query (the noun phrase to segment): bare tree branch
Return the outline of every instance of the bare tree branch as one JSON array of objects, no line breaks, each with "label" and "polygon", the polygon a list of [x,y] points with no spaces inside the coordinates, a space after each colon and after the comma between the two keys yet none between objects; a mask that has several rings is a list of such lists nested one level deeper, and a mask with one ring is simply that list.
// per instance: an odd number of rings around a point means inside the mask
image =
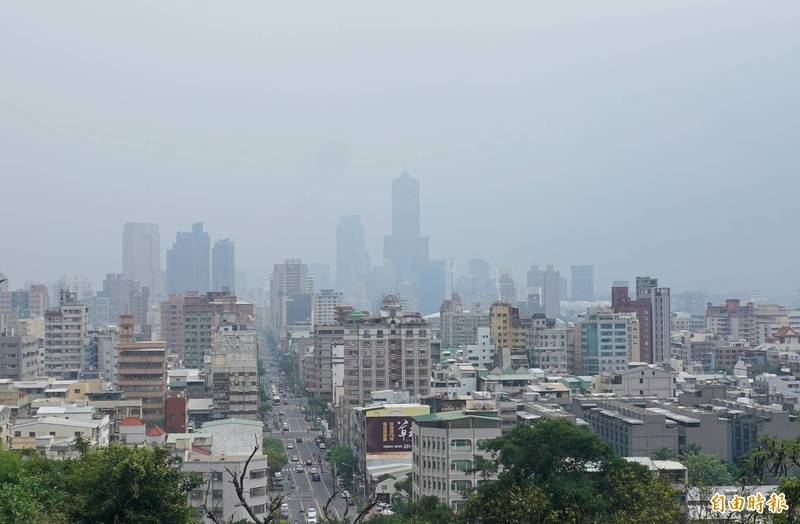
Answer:
[{"label": "bare tree branch", "polygon": [[231,478],[230,482],[234,487],[236,495],[240,502],[240,506],[243,507],[255,524],[265,524],[272,521],[272,514],[269,515],[267,521],[263,521],[257,517],[253,509],[246,499],[244,492],[244,481],[251,461],[253,457],[260,448],[257,442],[254,446],[253,450],[244,465],[240,476],[238,476],[226,466],[225,469]]},{"label": "bare tree branch", "polygon": [[377,503],[377,500],[372,500],[359,514],[354,521],[353,524],[358,524],[369,512]]},{"label": "bare tree branch", "polygon": [[211,489],[211,482],[213,477],[209,477],[206,488],[204,496],[204,500],[201,509],[205,512],[206,517],[216,524],[224,524],[212,510],[208,505],[208,496]]}]

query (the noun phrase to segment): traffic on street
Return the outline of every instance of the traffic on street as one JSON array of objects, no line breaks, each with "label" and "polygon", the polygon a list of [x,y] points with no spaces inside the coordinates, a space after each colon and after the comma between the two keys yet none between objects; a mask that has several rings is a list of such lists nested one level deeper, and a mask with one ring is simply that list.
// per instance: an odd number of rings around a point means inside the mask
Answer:
[{"label": "traffic on street", "polygon": [[291,523],[302,523],[315,524],[323,519],[325,505],[331,500],[328,511],[329,517],[339,519],[355,513],[352,500],[343,498],[341,492],[331,499],[335,489],[335,481],[326,459],[325,444],[320,430],[312,431],[312,426],[315,422],[308,410],[304,398],[297,397],[272,358],[266,360],[267,372],[262,378],[262,386],[272,400],[272,410],[263,414],[264,436],[281,440],[289,462],[273,480],[273,497],[282,494],[284,499],[281,509],[281,517]]}]

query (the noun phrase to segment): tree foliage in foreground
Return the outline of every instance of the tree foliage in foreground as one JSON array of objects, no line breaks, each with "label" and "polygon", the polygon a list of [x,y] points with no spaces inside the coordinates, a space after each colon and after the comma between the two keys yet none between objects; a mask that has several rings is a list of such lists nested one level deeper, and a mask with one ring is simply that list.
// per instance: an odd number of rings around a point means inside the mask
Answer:
[{"label": "tree foliage in foreground", "polygon": [[490,441],[486,448],[494,458],[493,463],[481,467],[499,472],[497,480],[484,483],[471,495],[460,517],[464,523],[503,524],[510,522],[554,523],[635,522],[670,523],[676,520],[679,509],[674,491],[667,482],[654,475],[643,466],[623,460],[597,435],[564,419],[549,419],[531,425],[520,425],[508,434]]},{"label": "tree foliage in foreground", "polygon": [[178,462],[163,448],[133,448],[117,444],[86,451],[77,459],[53,460],[34,455],[20,456],[13,451],[0,450],[0,522],[19,523],[87,523],[110,522],[121,524],[139,524],[158,522],[182,524],[196,522],[196,511],[188,504],[188,493],[198,485],[193,478],[180,470]]}]

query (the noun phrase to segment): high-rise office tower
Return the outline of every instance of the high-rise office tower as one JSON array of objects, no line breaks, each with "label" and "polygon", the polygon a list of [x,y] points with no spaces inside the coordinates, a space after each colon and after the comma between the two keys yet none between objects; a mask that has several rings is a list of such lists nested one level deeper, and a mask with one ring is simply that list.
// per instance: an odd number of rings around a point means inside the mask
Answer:
[{"label": "high-rise office tower", "polygon": [[157,224],[143,223],[125,223],[123,230],[123,266],[122,271],[126,279],[138,281],[141,287],[149,287],[150,293],[157,296],[161,293],[160,238],[159,228]]},{"label": "high-rise office tower", "polygon": [[222,239],[215,242],[212,253],[212,291],[221,291],[226,290],[233,294],[236,294],[235,283],[235,250],[234,243],[229,239]]},{"label": "high-rise office tower", "polygon": [[365,287],[370,271],[370,261],[369,256],[364,246],[364,228],[358,215],[341,217],[337,226],[336,235],[336,287],[342,291],[348,299],[364,300]]},{"label": "high-rise office tower", "polygon": [[420,202],[419,181],[410,176],[408,172],[403,172],[400,176],[392,181],[392,234],[384,237],[384,258],[387,263],[395,268],[398,282],[409,281],[415,282],[419,270],[428,259],[429,255],[428,237],[420,237]]},{"label": "high-rise office tower", "polygon": [[60,378],[76,378],[81,371],[82,359],[88,339],[88,306],[80,302],[74,292],[63,290],[59,296],[59,305],[55,308],[46,310],[44,321],[44,373],[48,376]]},{"label": "high-rise office tower", "polygon": [[178,232],[172,248],[167,251],[167,293],[183,293],[187,291],[196,291],[203,293],[209,291],[210,283],[210,239],[208,234],[204,232],[202,223],[194,223],[191,232]]},{"label": "high-rise office tower", "polygon": [[282,331],[286,327],[287,317],[286,304],[301,295],[307,295],[309,291],[308,267],[299,259],[287,259],[281,264],[275,264],[273,273],[270,279],[270,306],[273,328],[279,338],[283,335]]},{"label": "high-rise office tower", "polygon": [[593,265],[573,265],[571,268],[571,299],[574,301],[589,301],[594,300],[594,270]]},{"label": "high-rise office tower", "polygon": [[497,273],[497,292],[499,296],[499,300],[511,304],[515,304],[517,300],[517,293],[516,286],[512,271],[510,268],[504,268],[498,267],[496,271]]},{"label": "high-rise office tower", "polygon": [[329,264],[316,263],[314,264],[309,264],[309,275],[313,278],[314,282],[313,290],[330,289],[332,288],[331,281],[331,273]]},{"label": "high-rise office tower", "polygon": [[555,269],[553,265],[548,265],[545,270],[540,270],[537,265],[533,265],[527,274],[527,284],[529,293],[535,293],[538,288],[541,302],[547,317],[552,318],[557,318],[560,314],[560,303],[562,282],[559,272]]}]

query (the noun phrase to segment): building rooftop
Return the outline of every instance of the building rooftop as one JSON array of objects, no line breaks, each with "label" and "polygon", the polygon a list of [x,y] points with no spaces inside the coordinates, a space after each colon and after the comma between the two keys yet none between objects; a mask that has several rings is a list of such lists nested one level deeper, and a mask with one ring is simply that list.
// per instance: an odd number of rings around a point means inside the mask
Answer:
[{"label": "building rooftop", "polygon": [[440,422],[456,420],[466,418],[478,418],[492,420],[499,420],[499,417],[495,414],[490,412],[485,413],[470,411],[459,410],[457,411],[448,411],[413,417],[416,422]]},{"label": "building rooftop", "polygon": [[132,417],[127,417],[122,420],[119,424],[121,426],[141,426],[145,425],[144,421],[139,417],[131,416]]}]

